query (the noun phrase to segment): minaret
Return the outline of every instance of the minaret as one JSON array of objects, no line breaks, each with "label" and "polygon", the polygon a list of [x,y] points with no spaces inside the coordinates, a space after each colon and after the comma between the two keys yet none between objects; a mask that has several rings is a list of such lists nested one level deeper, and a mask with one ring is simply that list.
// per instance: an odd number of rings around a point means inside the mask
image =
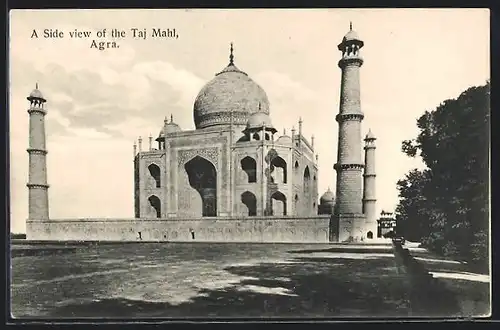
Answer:
[{"label": "minaret", "polygon": [[361,110],[360,97],[360,68],[363,64],[363,60],[360,55],[360,50],[364,44],[353,30],[350,24],[350,30],[344,37],[338,48],[342,53],[342,57],[338,63],[338,65],[342,71],[339,113],[335,116],[339,126],[337,163],[333,166],[337,173],[335,214],[339,222],[339,232],[338,241],[362,239],[363,235],[364,220],[362,204],[363,193],[362,188],[362,178],[364,165],[362,161],[362,147],[361,124],[364,116]]},{"label": "minaret", "polygon": [[376,189],[375,185],[376,181],[375,160],[375,148],[376,150],[375,141],[376,139],[370,129],[364,140],[365,142],[365,166],[364,177],[363,200],[363,212],[366,217],[366,223],[365,230],[367,233],[371,231],[372,237],[376,237],[377,232],[376,209]]},{"label": "minaret", "polygon": [[298,140],[299,146],[301,146],[302,138],[302,126],[303,122],[301,117],[299,117],[299,123],[298,121],[299,127],[299,131]]},{"label": "minaret", "polygon": [[[46,111],[45,106],[46,100],[38,89],[38,83],[36,87],[27,98],[30,102],[30,106],[28,110],[29,116],[29,147],[27,151],[29,155],[29,179],[27,185],[29,192],[29,211],[28,220],[48,220],[49,216],[48,193],[46,157],[47,153],[46,147],[45,120]],[[29,226],[27,226],[27,235],[31,236]]]}]

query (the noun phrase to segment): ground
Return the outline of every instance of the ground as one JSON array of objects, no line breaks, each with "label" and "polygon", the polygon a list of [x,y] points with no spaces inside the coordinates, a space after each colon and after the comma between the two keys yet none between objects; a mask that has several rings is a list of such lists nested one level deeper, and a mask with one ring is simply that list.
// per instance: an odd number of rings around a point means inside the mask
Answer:
[{"label": "ground", "polygon": [[172,243],[129,243],[125,244],[90,244],[61,248],[46,246],[38,253],[26,253],[18,251],[34,251],[28,244],[14,250],[12,261],[12,313],[14,317],[70,318],[81,317],[166,317],[171,318],[190,317],[367,317],[448,316],[468,316],[488,313],[489,299],[489,276],[466,273],[466,265],[436,258],[425,251],[413,249],[422,263],[432,268],[441,288],[453,298],[454,303],[443,302],[431,310],[415,299],[415,285],[394,256],[391,246],[361,246],[286,244]]}]

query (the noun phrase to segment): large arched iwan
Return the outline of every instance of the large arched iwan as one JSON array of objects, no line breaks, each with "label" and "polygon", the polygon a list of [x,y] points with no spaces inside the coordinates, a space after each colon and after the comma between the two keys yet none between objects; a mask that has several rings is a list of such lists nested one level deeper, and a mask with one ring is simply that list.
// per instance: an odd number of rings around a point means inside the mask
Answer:
[{"label": "large arched iwan", "polygon": [[212,217],[217,216],[217,171],[215,167],[211,162],[204,158],[199,156],[196,156],[187,162],[184,166],[187,173],[190,186],[196,190],[200,194],[202,201],[202,216],[207,217]]},{"label": "large arched iwan", "polygon": [[160,188],[161,187],[161,183],[160,168],[155,164],[150,164],[148,167],[149,172],[152,178],[155,180],[156,188]]},{"label": "large arched iwan", "polygon": [[245,191],[241,196],[241,200],[243,204],[247,206],[248,212],[248,216],[256,216],[257,214],[257,202],[256,197],[253,193],[249,191]]},{"label": "large arched iwan", "polygon": [[150,205],[156,214],[157,219],[158,218],[161,218],[161,203],[160,199],[156,196],[155,195],[151,195],[148,199]]}]

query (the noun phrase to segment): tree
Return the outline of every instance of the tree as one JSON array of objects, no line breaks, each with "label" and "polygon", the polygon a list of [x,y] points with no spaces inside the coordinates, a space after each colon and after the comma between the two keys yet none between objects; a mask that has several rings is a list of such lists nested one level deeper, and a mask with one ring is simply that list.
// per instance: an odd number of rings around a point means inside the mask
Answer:
[{"label": "tree", "polygon": [[427,246],[435,251],[472,261],[485,263],[488,259],[489,177],[489,124],[490,108],[489,104],[490,86],[489,81],[486,85],[467,89],[456,99],[446,100],[433,111],[427,111],[416,121],[420,132],[416,139],[403,141],[401,150],[410,157],[421,157],[426,167],[425,171],[413,170],[397,183],[400,201],[396,211],[398,221],[408,239],[419,239]]}]

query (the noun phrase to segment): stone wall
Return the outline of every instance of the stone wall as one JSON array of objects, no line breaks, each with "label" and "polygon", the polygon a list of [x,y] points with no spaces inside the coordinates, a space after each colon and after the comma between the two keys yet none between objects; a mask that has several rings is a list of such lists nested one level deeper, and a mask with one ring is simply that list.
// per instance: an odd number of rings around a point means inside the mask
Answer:
[{"label": "stone wall", "polygon": [[191,241],[248,242],[294,242],[325,243],[329,241],[329,216],[317,216],[300,218],[292,217],[211,218],[183,219],[67,219],[44,221],[27,221],[27,240],[51,240],[78,241],[82,240],[119,241],[166,241],[186,242]]},{"label": "stone wall", "polygon": [[[365,223],[366,218],[364,214],[335,214],[331,216],[330,229],[330,241],[347,242],[360,242],[366,240],[367,235],[365,226],[366,222]],[[377,233],[373,233],[374,236]]]}]

